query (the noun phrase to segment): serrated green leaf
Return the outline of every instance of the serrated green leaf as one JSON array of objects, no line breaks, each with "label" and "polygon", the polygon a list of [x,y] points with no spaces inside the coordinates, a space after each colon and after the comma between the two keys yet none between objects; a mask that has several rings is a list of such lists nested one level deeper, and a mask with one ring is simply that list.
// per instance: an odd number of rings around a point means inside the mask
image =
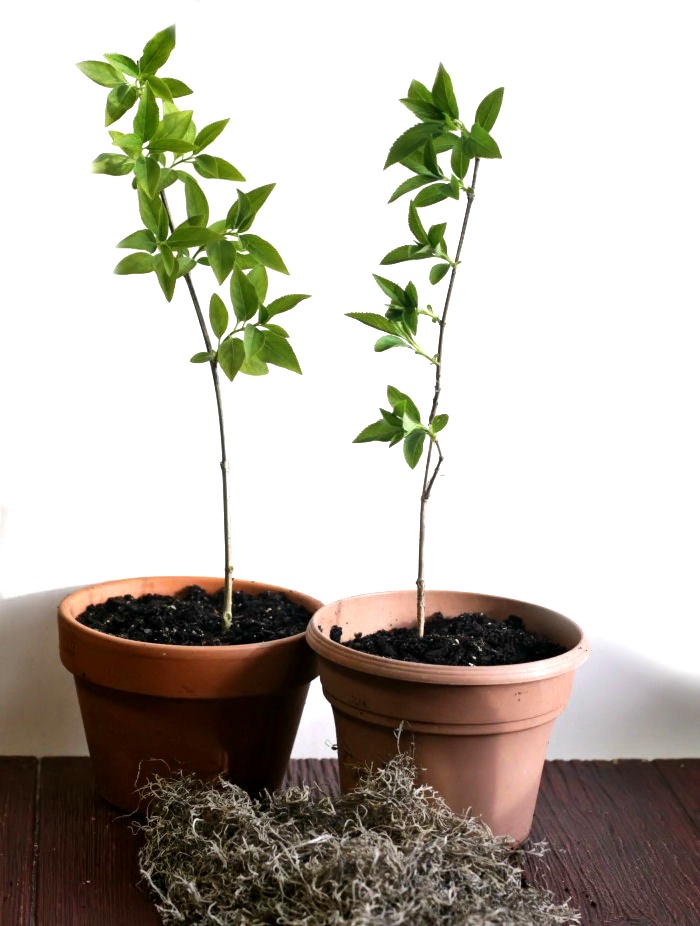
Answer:
[{"label": "serrated green leaf", "polygon": [[421,244],[425,244],[429,243],[427,233],[419,217],[416,206],[414,201],[411,201],[409,206],[408,217],[408,223],[410,229],[417,241]]},{"label": "serrated green leaf", "polygon": [[417,176],[409,177],[409,178],[401,183],[396,189],[388,201],[389,203],[393,202],[402,196],[431,182],[433,178],[429,176]]},{"label": "serrated green leaf", "polygon": [[446,228],[446,223],[439,223],[430,227],[428,231],[428,240],[434,249],[443,242]]},{"label": "serrated green leaf", "polygon": [[474,123],[471,129],[471,144],[476,156],[484,158],[501,158],[501,154],[497,144],[487,131],[478,123]]},{"label": "serrated green leaf", "polygon": [[209,314],[209,319],[212,330],[217,340],[220,340],[225,333],[228,327],[229,319],[228,311],[223,301],[219,295],[215,293],[210,297]]},{"label": "serrated green leaf", "polygon": [[436,183],[422,189],[417,195],[414,200],[415,205],[420,208],[435,204],[453,195],[452,189],[449,183]]},{"label": "serrated green leaf", "polygon": [[504,88],[501,87],[493,91],[484,98],[477,109],[475,117],[475,120],[485,131],[490,132],[499,114],[503,98]]},{"label": "serrated green leaf", "polygon": [[434,435],[442,431],[447,424],[450,417],[446,414],[437,414],[433,419],[430,426],[433,434]]},{"label": "serrated green leaf", "polygon": [[104,57],[108,62],[124,73],[132,77],[138,77],[138,67],[135,61],[129,57],[119,54],[105,54]]},{"label": "serrated green leaf", "polygon": [[383,442],[394,441],[396,437],[400,440],[402,435],[401,429],[393,426],[382,418],[363,429],[355,438],[353,443],[359,443],[377,441]]},{"label": "serrated green leaf", "polygon": [[374,349],[375,352],[382,352],[395,347],[407,347],[411,346],[401,337],[396,335],[384,335],[375,342]]},{"label": "serrated green leaf", "polygon": [[422,429],[415,429],[406,434],[403,446],[404,457],[410,468],[415,468],[421,457],[426,436],[426,432]]},{"label": "serrated green leaf", "polygon": [[267,241],[254,234],[240,234],[240,240],[246,250],[260,263],[276,271],[286,274],[289,272],[277,250]]},{"label": "serrated green leaf", "polygon": [[261,355],[264,361],[288,370],[301,374],[301,369],[297,358],[293,350],[286,337],[286,334],[281,334],[269,327],[265,342]]},{"label": "serrated green leaf", "polygon": [[119,275],[138,274],[148,273],[155,270],[153,257],[149,254],[138,252],[124,257],[117,265],[114,270],[114,273]]},{"label": "serrated green leaf", "polygon": [[400,306],[404,306],[408,305],[405,291],[397,284],[392,281],[373,273],[373,277],[381,289],[390,299],[393,304]]},{"label": "serrated green leaf", "polygon": [[89,60],[89,61],[78,62],[77,66],[87,77],[96,83],[104,87],[115,88],[122,85],[126,86],[122,73],[109,63]]},{"label": "serrated green leaf", "polygon": [[115,122],[125,114],[135,104],[138,99],[138,93],[135,87],[123,83],[111,89],[108,96],[105,113],[105,125],[108,126]]},{"label": "serrated green leaf", "polygon": [[120,241],[116,246],[119,248],[128,248],[146,251],[150,253],[154,252],[156,248],[156,239],[152,232],[146,229],[140,229]]},{"label": "serrated green leaf", "polygon": [[388,265],[406,261],[426,258],[431,256],[431,249],[425,246],[413,245],[405,245],[394,249],[385,256],[380,263],[383,265]]},{"label": "serrated green leaf", "polygon": [[156,73],[167,61],[175,45],[176,38],[174,25],[161,31],[146,43],[138,63],[139,71],[142,76]]},{"label": "serrated green leaf", "polygon": [[197,364],[201,363],[210,362],[216,358],[216,353],[212,351],[205,351],[203,352],[199,352],[194,355],[190,358],[190,362]]},{"label": "serrated green leaf", "polygon": [[431,91],[423,84],[417,80],[412,80],[407,93],[407,97],[410,99],[423,102],[432,103],[433,99]]},{"label": "serrated green leaf", "polygon": [[232,303],[236,317],[240,321],[248,321],[257,313],[260,303],[255,287],[240,268],[236,265],[231,276],[230,290]]},{"label": "serrated green leaf", "polygon": [[242,341],[238,338],[227,338],[219,347],[217,354],[217,360],[219,365],[228,379],[232,381],[240,369],[245,359],[245,350]]},{"label": "serrated green leaf", "polygon": [[92,163],[91,168],[94,173],[115,176],[122,176],[130,173],[133,168],[133,160],[125,155],[110,153],[104,153],[99,155]]},{"label": "serrated green leaf", "polygon": [[417,308],[418,304],[418,295],[417,290],[414,283],[412,282],[410,280],[405,289],[406,298],[408,307]]},{"label": "serrated green leaf", "polygon": [[395,140],[391,147],[384,166],[385,169],[395,163],[399,162],[418,149],[423,147],[427,139],[434,137],[442,132],[442,124],[430,122],[423,122],[411,127]]},{"label": "serrated green leaf", "polygon": [[442,64],[440,64],[437,72],[432,90],[433,103],[444,113],[454,119],[458,119],[459,115],[459,111],[452,84],[451,78]]},{"label": "serrated green leaf", "polygon": [[398,333],[399,329],[396,323],[379,314],[374,313],[356,312],[351,313],[346,313],[347,317],[360,321],[363,324],[375,329],[394,335]]},{"label": "serrated green leaf", "polygon": [[277,298],[266,307],[267,317],[270,318],[274,316],[290,310],[303,300],[310,298],[307,294],[291,294]]},{"label": "serrated green leaf", "polygon": [[408,98],[404,98],[399,101],[410,110],[415,115],[420,119],[424,121],[439,121],[442,117],[441,111],[434,105],[425,101]]},{"label": "serrated green leaf", "polygon": [[438,263],[431,268],[429,275],[429,280],[434,285],[441,281],[450,269],[450,264]]},{"label": "serrated green leaf", "polygon": [[264,266],[259,265],[251,269],[248,278],[255,287],[260,303],[263,303],[267,295],[268,283],[268,277],[267,272]]},{"label": "serrated green leaf", "polygon": [[195,140],[194,148],[196,152],[201,151],[214,141],[224,130],[230,120],[228,118],[211,123],[206,126],[196,135]]},{"label": "serrated green leaf", "polygon": [[236,257],[236,252],[233,243],[223,238],[209,242],[206,246],[206,251],[209,262],[219,284],[224,282],[233,269]]},{"label": "serrated green leaf", "polygon": [[224,159],[205,154],[200,154],[195,157],[193,161],[193,165],[196,171],[203,177],[213,179],[221,179],[237,181],[244,181],[245,177],[232,165]]}]

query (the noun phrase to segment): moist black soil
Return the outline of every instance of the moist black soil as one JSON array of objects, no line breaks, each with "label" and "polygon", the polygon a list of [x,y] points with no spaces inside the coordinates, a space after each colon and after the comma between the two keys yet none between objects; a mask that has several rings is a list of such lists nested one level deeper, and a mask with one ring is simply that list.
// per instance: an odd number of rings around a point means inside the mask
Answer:
[{"label": "moist black soil", "polygon": [[223,610],[223,589],[210,595],[195,584],[185,588],[175,596],[149,594],[136,598],[130,595],[112,597],[103,603],[89,606],[76,620],[83,625],[110,635],[136,641],[153,643],[198,646],[247,644],[265,642],[290,636],[304,631],[311,615],[304,607],[291,601],[280,592],[264,591],[257,595],[234,591],[232,627],[227,631],[223,631],[221,621]]},{"label": "moist black soil", "polygon": [[559,655],[567,650],[563,647],[526,629],[521,618],[513,615],[502,621],[495,620],[482,613],[465,613],[453,618],[446,618],[439,611],[426,620],[424,637],[420,638],[415,627],[398,628],[378,631],[369,635],[356,634],[353,640],[342,641],[342,628],[336,625],[330,630],[331,639],[353,649],[370,654],[403,661],[437,665],[462,666],[487,666],[508,665],[541,660]]}]

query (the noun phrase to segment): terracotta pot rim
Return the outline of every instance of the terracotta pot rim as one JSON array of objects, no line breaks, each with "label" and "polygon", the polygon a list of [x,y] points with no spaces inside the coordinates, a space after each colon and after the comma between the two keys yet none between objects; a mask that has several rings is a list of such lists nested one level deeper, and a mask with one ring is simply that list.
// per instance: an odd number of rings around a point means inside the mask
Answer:
[{"label": "terracotta pot rim", "polygon": [[576,644],[560,655],[537,661],[500,666],[448,666],[408,662],[356,651],[332,640],[327,636],[330,626],[321,632],[318,625],[319,616],[331,614],[340,603],[396,596],[402,599],[409,595],[415,597],[415,590],[405,590],[367,593],[346,597],[323,606],[314,613],[307,627],[306,635],[309,646],[323,659],[357,672],[414,683],[455,686],[500,685],[523,683],[549,678],[572,672],[588,658],[589,643],[581,628],[572,620],[547,608],[527,602],[494,595],[432,588],[429,593],[431,597],[443,595],[463,595],[501,603],[544,613],[567,623],[578,632],[579,638]]},{"label": "terracotta pot rim", "polygon": [[[129,640],[96,630],[79,623],[76,617],[68,612],[68,604],[74,597],[84,595],[107,586],[118,586],[141,582],[145,580],[155,582],[176,580],[182,580],[182,588],[204,582],[220,582],[223,586],[223,578],[208,576],[139,576],[121,579],[108,580],[77,588],[62,599],[58,607],[59,620],[64,621],[71,625],[74,633],[84,634],[86,640],[91,640],[98,645],[110,645],[124,653],[153,653],[157,650],[164,655],[177,655],[182,658],[191,653],[193,658],[196,654],[212,656],[220,654],[222,658],[235,653],[242,654],[271,649],[302,638],[306,631],[274,640],[245,644],[213,645],[169,644]],[[299,591],[256,580],[236,579],[234,583],[234,591],[237,583],[246,586],[258,586],[261,591],[279,591],[296,595],[312,600],[319,608],[323,605],[320,601]],[[122,594],[129,594],[125,590]]]}]

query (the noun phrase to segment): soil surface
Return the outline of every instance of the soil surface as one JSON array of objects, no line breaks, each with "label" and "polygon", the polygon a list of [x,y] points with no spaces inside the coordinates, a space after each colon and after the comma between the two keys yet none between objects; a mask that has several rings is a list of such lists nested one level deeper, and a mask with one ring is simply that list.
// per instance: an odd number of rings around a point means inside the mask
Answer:
[{"label": "soil surface", "polygon": [[563,647],[526,629],[521,618],[513,615],[502,621],[493,620],[482,613],[465,613],[453,618],[446,618],[439,611],[426,620],[424,638],[419,638],[415,627],[398,628],[391,630],[382,630],[367,635],[357,634],[353,640],[341,641],[342,629],[336,625],[330,631],[331,639],[358,651],[403,661],[438,665],[461,666],[485,666],[508,665],[541,660],[559,655],[567,650]]},{"label": "soil surface", "polygon": [[210,595],[197,585],[185,588],[175,596],[149,594],[135,598],[130,595],[113,597],[98,605],[91,605],[76,619],[79,623],[104,633],[134,641],[194,646],[243,644],[264,642],[286,637],[303,632],[311,616],[304,607],[289,600],[280,592],[263,591],[257,595],[234,591],[232,627],[224,633],[221,626],[221,616],[223,609],[223,588],[218,592]]}]

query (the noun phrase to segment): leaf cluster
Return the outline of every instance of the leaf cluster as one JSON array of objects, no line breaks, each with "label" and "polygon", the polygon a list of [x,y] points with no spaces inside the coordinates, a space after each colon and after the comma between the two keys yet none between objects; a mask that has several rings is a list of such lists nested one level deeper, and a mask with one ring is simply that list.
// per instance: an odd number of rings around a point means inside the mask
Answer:
[{"label": "leaf cluster", "polygon": [[[389,201],[393,202],[408,193],[419,191],[409,203],[407,223],[413,240],[389,251],[380,262],[383,266],[426,259],[434,260],[428,275],[431,284],[438,284],[448,273],[456,271],[458,260],[450,256],[445,239],[447,223],[426,224],[419,211],[448,199],[473,198],[473,189],[465,182],[470,166],[482,158],[501,158],[499,147],[490,134],[499,113],[503,96],[503,87],[495,90],[482,100],[469,127],[462,121],[451,79],[444,66],[440,63],[431,89],[415,79],[410,83],[407,96],[400,101],[420,120],[398,137],[391,146],[384,167],[400,164],[412,174],[396,188]],[[348,316],[383,333],[375,345],[375,351],[381,352],[394,347],[408,347],[439,369],[441,362],[440,352],[424,350],[417,341],[419,316],[427,316],[442,331],[449,294],[441,317],[429,305],[420,309],[417,289],[412,281],[404,288],[394,281],[375,275],[376,282],[390,300],[384,314],[369,312],[350,312]],[[436,401],[426,424],[422,423],[415,403],[405,394],[390,386],[387,391],[392,411],[381,409],[381,419],[368,426],[355,438],[355,442],[386,441],[390,446],[403,441],[405,460],[414,469],[421,457],[426,437],[437,444],[437,434],[447,425],[448,415],[436,414]]]},{"label": "leaf cluster", "polygon": [[[207,151],[230,122],[225,118],[196,129],[192,110],[179,108],[176,100],[193,93],[183,81],[158,74],[175,46],[175,26],[170,26],[148,40],[138,61],[122,54],[106,54],[103,61],[83,61],[77,67],[94,82],[109,89],[104,120],[108,127],[133,111],[133,120],[129,131],[109,130],[115,151],[99,154],[92,163],[94,172],[116,176],[131,175],[142,226],[120,241],[117,246],[133,251],[116,265],[115,274],[154,273],[167,300],[172,301],[177,281],[201,266],[210,268],[219,287],[228,281],[229,306],[216,291],[209,302],[209,324],[217,347],[195,354],[191,361],[217,364],[231,381],[238,372],[263,376],[271,363],[296,372],[301,371],[286,330],[271,320],[309,297],[298,293],[267,301],[268,269],[285,275],[289,272],[279,252],[268,240],[250,231],[255,219],[275,186],[271,183],[246,192],[237,189],[236,198],[224,217],[213,221],[201,180],[245,181],[244,176],[232,163]],[[175,227],[164,192],[176,187],[182,195],[186,219]]]}]

